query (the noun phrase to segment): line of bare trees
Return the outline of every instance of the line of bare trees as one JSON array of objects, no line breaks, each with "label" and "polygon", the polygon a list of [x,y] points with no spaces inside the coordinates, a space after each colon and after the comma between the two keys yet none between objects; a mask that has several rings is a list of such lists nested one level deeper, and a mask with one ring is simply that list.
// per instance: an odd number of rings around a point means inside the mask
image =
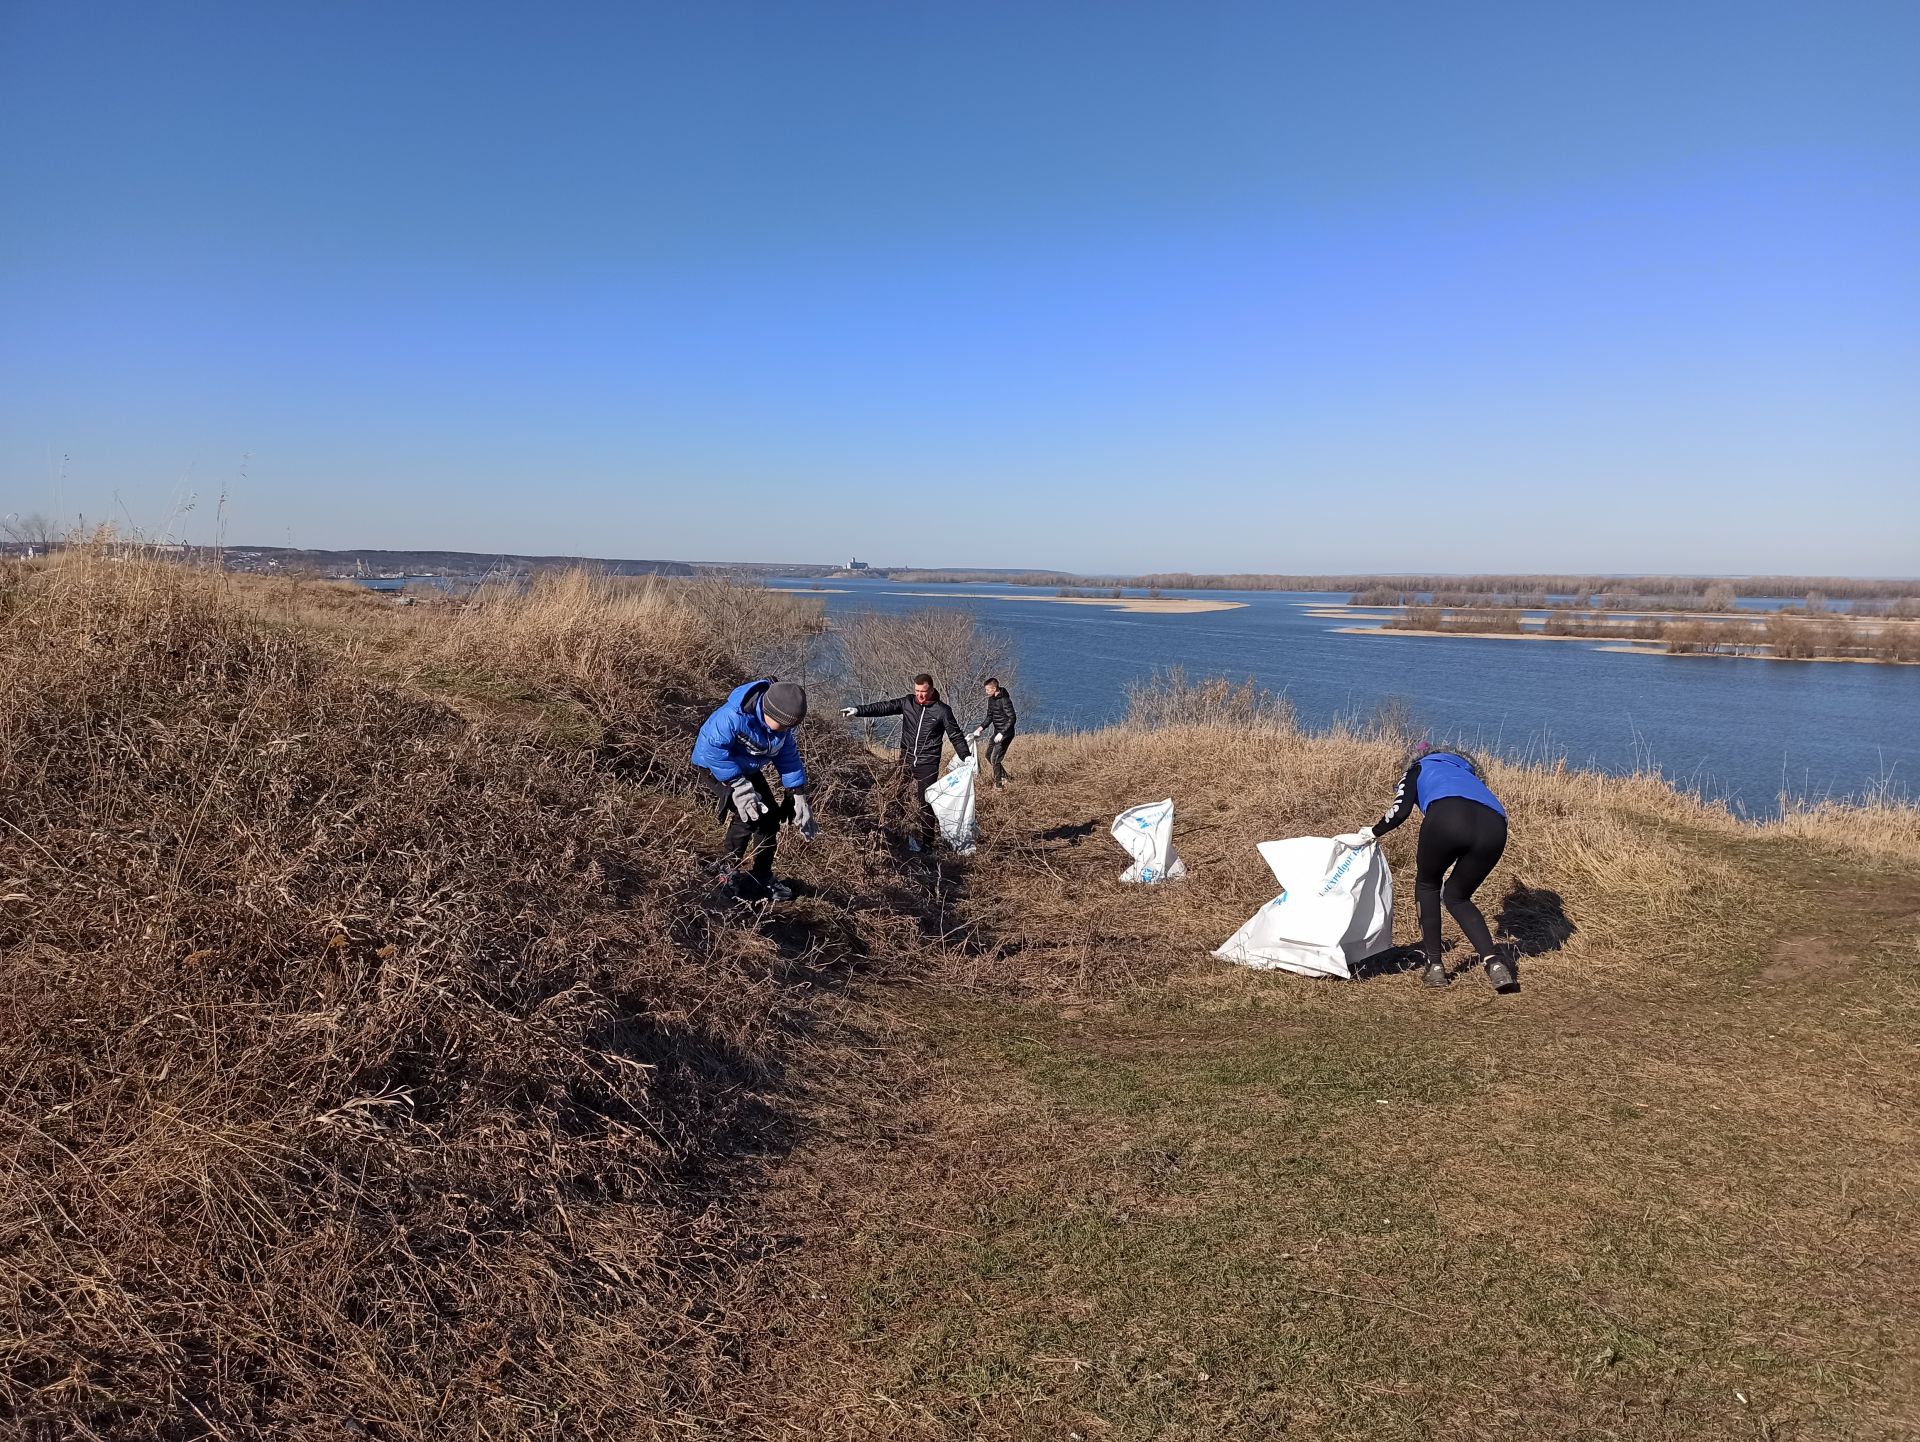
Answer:
[{"label": "line of bare trees", "polygon": [[[1832,613],[1779,611],[1767,615],[1678,620],[1613,616],[1598,611],[1577,612],[1552,611],[1539,629],[1539,635],[1661,644],[1674,655],[1769,655],[1783,659],[1854,659],[1887,662],[1920,662],[1920,624],[1895,619],[1865,620]],[[1383,628],[1446,634],[1525,635],[1520,610],[1411,606]]]}]

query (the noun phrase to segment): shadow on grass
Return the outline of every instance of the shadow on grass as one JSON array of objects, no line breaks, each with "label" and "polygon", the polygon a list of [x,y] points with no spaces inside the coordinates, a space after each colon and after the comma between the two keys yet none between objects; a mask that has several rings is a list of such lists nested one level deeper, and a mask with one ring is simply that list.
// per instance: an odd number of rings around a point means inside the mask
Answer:
[{"label": "shadow on grass", "polygon": [[1538,956],[1561,949],[1578,929],[1566,914],[1561,896],[1551,889],[1533,888],[1515,881],[1504,897],[1495,920],[1500,931],[1511,940],[1518,957]]},{"label": "shadow on grass", "polygon": [[1076,845],[1098,828],[1100,822],[1097,818],[1080,824],[1065,824],[1054,827],[1039,833],[1040,839],[1052,841],[1065,841],[1070,845]]},{"label": "shadow on grass", "polygon": [[1382,976],[1397,975],[1421,969],[1425,963],[1424,953],[1416,945],[1392,946],[1363,959],[1353,965],[1352,972],[1354,980],[1362,981]]}]

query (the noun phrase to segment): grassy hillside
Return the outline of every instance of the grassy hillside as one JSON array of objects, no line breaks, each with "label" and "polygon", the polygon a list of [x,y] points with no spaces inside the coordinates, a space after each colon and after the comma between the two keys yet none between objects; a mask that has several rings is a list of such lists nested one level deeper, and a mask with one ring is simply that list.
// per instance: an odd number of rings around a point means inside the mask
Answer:
[{"label": "grassy hillside", "polygon": [[[1920,826],[1912,807],[1826,808],[1751,828],[1653,782],[1498,768],[1516,839],[1482,897],[1521,956],[1522,992],[1497,998],[1470,977],[1441,994],[1393,973],[1348,986],[1244,973],[1204,959],[1273,890],[1252,842],[1370,820],[1398,767],[1390,736],[1300,736],[1279,710],[1071,737],[1022,736],[1010,759],[1018,787],[983,799],[984,844],[971,863],[908,858],[892,838],[904,803],[889,767],[823,717],[804,733],[826,829],[815,847],[782,846],[802,898],[772,911],[736,909],[717,896],[712,817],[685,789],[692,728],[742,674],[812,674],[822,623],[802,601],[713,583],[549,579],[529,594],[402,610],[347,587],[230,578],[71,553],[49,567],[0,566],[0,1111],[0,1418],[108,1438],[1159,1437],[1905,1437],[1920,1417],[1920,1165],[1915,1162]],[[1121,807],[1172,794],[1192,879],[1169,889],[1124,888],[1106,824]],[[1389,843],[1406,903],[1412,827]]]},{"label": "grassy hillside", "polygon": [[[737,1350],[727,1300],[762,1242],[728,1207],[739,1172],[784,1148],[782,1070],[821,984],[889,955],[894,938],[868,918],[916,913],[864,829],[842,824],[799,867],[820,889],[777,920],[737,912],[714,896],[710,814],[676,788],[696,721],[736,677],[724,640],[726,588],[623,588],[578,577],[460,613],[399,611],[350,588],[254,583],[78,554],[0,573],[0,1054],[6,1185],[0,1188],[0,1416],[60,1423],[56,1437],[625,1437],[662,1434],[722,1417]],[[845,819],[874,791],[875,762],[827,733],[812,748],[822,804]],[[764,609],[760,630],[799,639],[815,622],[799,608]]]},{"label": "grassy hillside", "polygon": [[[860,1131],[822,1139],[790,1224],[813,1240],[769,1346],[787,1414],[823,1416],[822,1436],[918,1438],[1905,1437],[1920,1427],[1920,1085],[1920,836],[1912,809],[1833,810],[1753,829],[1658,783],[1495,766],[1492,780],[1516,817],[1512,848],[1481,896],[1520,958],[1521,993],[1496,997],[1474,973],[1436,994],[1405,973],[1344,985],[1239,971],[1205,957],[1274,890],[1253,838],[1352,829],[1378,812],[1401,750],[1393,740],[1220,725],[1021,739],[1010,761],[1020,781],[987,809],[992,838],[972,870],[968,915],[1000,945],[894,1008],[900,1050],[916,1058],[912,1099],[886,1120],[895,1149],[877,1159]],[[1171,793],[1190,881],[1144,892],[1116,881],[1125,859],[1105,830],[1120,808]],[[1401,887],[1398,935],[1412,941],[1411,826],[1387,841]]]}]

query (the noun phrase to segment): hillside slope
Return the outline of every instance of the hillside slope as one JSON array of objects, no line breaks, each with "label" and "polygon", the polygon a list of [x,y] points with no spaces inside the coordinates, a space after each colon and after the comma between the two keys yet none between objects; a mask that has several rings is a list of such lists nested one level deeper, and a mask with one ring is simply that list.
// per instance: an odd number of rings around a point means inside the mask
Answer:
[{"label": "hillside slope", "polygon": [[[1842,810],[1754,829],[1648,781],[1493,768],[1515,820],[1513,847],[1481,895],[1520,960],[1521,992],[1497,997],[1475,973],[1436,994],[1407,972],[1341,984],[1238,970],[1206,957],[1275,887],[1251,847],[1260,838],[1350,829],[1378,813],[1401,753],[1391,740],[1212,727],[1021,740],[1014,789],[989,799],[965,914],[1000,946],[885,1008],[897,1084],[883,1114],[825,1114],[783,1200],[801,1271],[762,1338],[772,1414],[845,1438],[1900,1438],[1920,1433],[1920,857],[1911,809]],[[1116,881],[1126,858],[1105,832],[1118,810],[1171,793],[1190,880],[1146,891]],[[1411,826],[1388,840],[1402,890],[1397,932],[1411,940]]]},{"label": "hillside slope", "polygon": [[788,1142],[783,1071],[821,990],[893,953],[892,919],[922,904],[848,813],[879,805],[878,764],[829,730],[809,740],[822,809],[842,823],[796,865],[815,891],[777,917],[732,906],[716,893],[711,812],[683,792],[693,727],[739,675],[725,634],[730,598],[756,613],[762,638],[801,640],[814,623],[802,610],[716,587],[670,591],[573,577],[457,611],[398,612],[353,589],[258,584],[80,553],[0,572],[0,1152],[0,1417],[83,1437],[630,1438],[725,1426],[739,1357],[731,1299],[764,1243],[730,1201]]},{"label": "hillside slope", "polygon": [[[804,733],[825,830],[781,857],[803,892],[790,906],[743,910],[718,895],[712,815],[686,789],[692,729],[732,683],[771,670],[814,678],[822,622],[803,600],[719,584],[559,577],[458,605],[395,608],[353,588],[215,576],[81,553],[0,569],[0,1250],[0,1419],[100,1438],[1158,1437],[1907,1437],[1919,1417],[1920,818],[1910,806],[1826,807],[1756,829],[1647,780],[1495,767],[1516,839],[1482,897],[1521,959],[1522,992],[1497,998],[1470,977],[1437,995],[1392,972],[1352,985],[1237,972],[1206,957],[1272,891],[1255,840],[1353,828],[1377,813],[1401,750],[1391,736],[1298,734],[1275,707],[1220,721],[1019,740],[1013,790],[982,798],[983,846],[970,861],[907,856],[895,770],[822,715]],[[1187,883],[1123,887],[1111,816],[1172,794]],[[1405,895],[1413,828],[1388,842]]]}]

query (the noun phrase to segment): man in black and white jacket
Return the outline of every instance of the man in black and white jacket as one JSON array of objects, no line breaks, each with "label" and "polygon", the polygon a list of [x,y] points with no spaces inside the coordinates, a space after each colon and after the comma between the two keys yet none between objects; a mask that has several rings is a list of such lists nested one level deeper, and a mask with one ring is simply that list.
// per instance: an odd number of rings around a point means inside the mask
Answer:
[{"label": "man in black and white jacket", "polygon": [[989,677],[984,684],[986,699],[986,720],[970,734],[976,741],[984,734],[990,737],[986,750],[986,759],[992,770],[992,784],[997,790],[1009,779],[1002,766],[1002,761],[1014,737],[1017,718],[1011,694],[997,679]]},{"label": "man in black and white jacket", "polygon": [[924,791],[938,778],[944,738],[951,739],[957,756],[964,760],[971,755],[968,742],[949,706],[941,700],[930,675],[922,673],[914,678],[912,693],[899,698],[843,708],[843,716],[868,718],[888,716],[901,716],[900,762],[913,775],[921,801],[919,846],[931,845],[936,820],[924,800]]}]

